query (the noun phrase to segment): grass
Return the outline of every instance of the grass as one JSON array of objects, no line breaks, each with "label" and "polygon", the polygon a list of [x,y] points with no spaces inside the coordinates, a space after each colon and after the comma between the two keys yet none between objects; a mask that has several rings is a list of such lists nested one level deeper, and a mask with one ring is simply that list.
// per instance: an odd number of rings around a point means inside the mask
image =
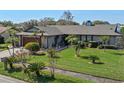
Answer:
[{"label": "grass", "polygon": [[[122,50],[106,50],[104,53],[104,50],[88,48],[86,49],[81,49],[81,53],[80,51],[81,57],[77,57],[73,56],[75,55],[74,53],[74,49],[70,48],[69,48],[67,49],[66,49],[58,53],[58,54],[60,57],[61,58],[57,58],[56,63],[56,67],[59,68],[63,69],[77,72],[84,73],[96,76],[108,78],[113,79],[120,80],[124,80],[124,51]],[[49,65],[47,56],[33,56],[30,58],[30,62],[44,62],[48,65]],[[103,64],[90,64],[91,60],[88,59],[89,56],[93,55],[100,57],[98,58],[100,58],[100,62],[105,63]]]},{"label": "grass", "polygon": [[[32,78],[27,78],[29,77],[25,74],[24,74],[22,69],[18,68],[17,68],[13,70],[11,70],[5,71],[3,67],[3,63],[1,61],[0,64],[0,74],[1,74],[12,77],[22,80],[29,82],[36,82],[43,83],[41,82],[47,83],[51,83],[49,82],[54,83],[87,83],[92,82],[92,81],[81,79],[73,77],[71,77],[69,76],[56,73],[55,75],[55,79],[51,79],[50,74],[50,72],[48,71],[42,71],[43,76],[41,76],[38,78],[35,77],[31,79]],[[20,66],[15,66],[18,67]]]},{"label": "grass", "polygon": [[0,51],[6,50],[9,45],[12,45],[10,44],[0,44]]}]

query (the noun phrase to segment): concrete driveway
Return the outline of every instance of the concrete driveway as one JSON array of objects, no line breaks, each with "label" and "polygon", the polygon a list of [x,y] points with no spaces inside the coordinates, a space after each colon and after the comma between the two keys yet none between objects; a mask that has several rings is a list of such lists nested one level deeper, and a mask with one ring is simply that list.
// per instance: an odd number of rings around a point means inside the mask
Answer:
[{"label": "concrete driveway", "polygon": [[1,75],[0,76],[0,83],[26,83],[26,82],[13,78],[7,76]]},{"label": "concrete driveway", "polygon": [[[8,50],[0,51],[0,60],[1,62],[1,58],[6,57],[12,56],[9,54],[11,53],[12,55],[13,51],[11,48],[10,50]],[[14,52],[17,52],[15,51],[20,50],[20,48],[14,48]],[[27,51],[28,53],[28,50],[24,50]]]},{"label": "concrete driveway", "polygon": [[[2,75],[0,75],[0,83],[25,83],[25,82],[17,79],[6,76]],[[0,60],[1,62],[1,58],[5,57],[9,57],[10,55],[9,51],[7,50],[3,51],[1,51],[0,54]],[[15,48],[15,51],[20,50],[20,48]],[[11,54],[12,53],[12,49],[10,49]]]}]

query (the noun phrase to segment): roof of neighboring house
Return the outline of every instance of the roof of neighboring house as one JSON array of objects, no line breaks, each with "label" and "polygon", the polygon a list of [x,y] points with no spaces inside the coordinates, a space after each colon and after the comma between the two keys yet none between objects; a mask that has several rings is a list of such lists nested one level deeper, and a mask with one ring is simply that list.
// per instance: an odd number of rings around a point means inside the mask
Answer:
[{"label": "roof of neighboring house", "polygon": [[[49,36],[56,35],[69,34],[84,35],[120,35],[120,34],[116,32],[116,27],[118,26],[114,25],[102,25],[88,26],[70,25],[53,25],[51,26],[44,26],[46,27],[42,26],[36,26],[33,28],[40,29],[38,30],[43,31],[43,35]],[[32,33],[31,29],[27,30],[26,32],[18,33],[18,35],[31,35]]]},{"label": "roof of neighboring house", "polygon": [[0,26],[0,34],[1,34],[7,30],[9,28]]},{"label": "roof of neighboring house", "polygon": [[[43,32],[43,35],[48,36],[59,35],[63,35],[64,33],[60,31],[57,27],[49,26],[43,27],[45,26],[36,26],[24,32],[18,33],[16,34],[19,35],[33,35],[33,32],[38,31],[39,31],[39,30]],[[36,35],[40,35],[42,34],[38,34]],[[34,28],[35,28],[35,29],[34,30]]]}]

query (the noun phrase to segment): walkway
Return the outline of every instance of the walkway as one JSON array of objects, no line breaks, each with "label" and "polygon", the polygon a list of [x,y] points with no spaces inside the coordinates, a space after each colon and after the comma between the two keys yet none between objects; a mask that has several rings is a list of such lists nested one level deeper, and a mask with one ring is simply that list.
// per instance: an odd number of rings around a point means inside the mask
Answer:
[{"label": "walkway", "polygon": [[[97,83],[120,83],[124,82],[124,81],[121,81],[109,79],[100,77],[98,77],[90,75],[79,73],[74,72],[60,69],[55,69],[56,74],[57,73],[60,73],[65,75],[69,75],[70,76],[79,78],[93,81]],[[46,68],[49,69],[51,68]]]}]

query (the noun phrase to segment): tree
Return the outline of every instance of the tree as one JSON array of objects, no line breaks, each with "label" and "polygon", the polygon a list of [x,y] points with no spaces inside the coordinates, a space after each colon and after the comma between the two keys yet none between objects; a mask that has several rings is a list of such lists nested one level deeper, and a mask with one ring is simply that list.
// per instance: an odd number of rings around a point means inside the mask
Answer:
[{"label": "tree", "polygon": [[15,62],[17,62],[17,58],[12,56],[13,57],[8,57],[6,61],[7,63],[8,64],[9,64],[10,69],[14,69],[13,64]]},{"label": "tree", "polygon": [[42,63],[32,63],[28,65],[28,67],[25,66],[24,71],[24,73],[28,74],[29,77],[30,75],[31,74],[29,73],[34,72],[38,78],[40,75],[40,70],[44,69],[45,68],[45,64],[41,62]]},{"label": "tree", "polygon": [[56,55],[56,50],[52,48],[51,48],[47,50],[49,60],[50,66],[51,78],[55,78],[55,67]]},{"label": "tree", "polygon": [[11,43],[12,45],[13,52],[12,56],[14,56],[14,47],[17,45],[15,44],[19,42],[19,40],[16,36],[16,33],[17,31],[15,27],[10,27],[12,28],[8,29],[7,34],[8,32],[9,36],[6,41],[7,43]]},{"label": "tree", "polygon": [[0,21],[0,25],[1,24],[6,27],[9,26],[14,26],[13,22],[12,21],[8,21],[4,20],[5,21]]},{"label": "tree", "polygon": [[78,41],[76,45],[75,46],[75,50],[77,58],[78,57],[80,57],[80,49],[83,44],[83,41]]},{"label": "tree", "polygon": [[43,18],[45,19],[41,19],[40,23],[42,23],[40,24],[44,26],[49,25],[56,25],[56,22],[54,18],[48,17]]},{"label": "tree", "polygon": [[64,11],[63,16],[62,14],[62,19],[66,20],[67,21],[72,21],[74,17],[70,11]]},{"label": "tree", "polygon": [[74,46],[75,50],[75,54],[78,58],[80,56],[79,52],[80,52],[81,45],[83,45],[83,42],[79,40],[80,39],[76,36],[74,35],[70,35],[66,37],[65,40],[69,43],[70,43],[71,46]]},{"label": "tree", "polygon": [[124,48],[124,27],[122,27],[120,33],[121,33],[121,37],[118,37],[117,40],[117,46],[121,47],[119,48]]},{"label": "tree", "polygon": [[102,41],[102,46],[104,46],[104,52],[105,50],[105,44],[110,40],[110,36],[102,36],[100,37]]},{"label": "tree", "polygon": [[[35,38],[35,39],[39,45],[41,49],[42,47],[43,49],[43,43],[44,35],[43,34],[44,32],[40,30],[39,31],[35,31],[33,34],[33,35]],[[39,37],[41,40],[41,41],[40,43],[39,41]],[[40,44],[41,43],[41,46]]]},{"label": "tree", "polygon": [[59,19],[56,23],[56,25],[79,25],[79,23],[72,21],[68,21],[63,19]]},{"label": "tree", "polygon": [[74,17],[70,11],[64,11],[63,16],[62,14],[62,19],[66,21],[67,23],[65,24],[70,24],[73,20]]},{"label": "tree", "polygon": [[71,46],[76,44],[79,39],[78,39],[76,35],[70,35],[66,37],[65,40],[69,43],[70,43]]},{"label": "tree", "polygon": [[38,20],[33,19],[19,24],[17,25],[19,25],[19,29],[23,30],[24,31],[25,31],[30,28],[34,26],[38,26],[38,22],[39,24]]},{"label": "tree", "polygon": [[92,23],[95,25],[100,24],[111,24],[109,22],[100,20],[96,20]]},{"label": "tree", "polygon": [[88,58],[93,61],[91,62],[94,64],[96,64],[96,60],[100,60],[98,59],[100,58],[94,55],[92,55]]}]

